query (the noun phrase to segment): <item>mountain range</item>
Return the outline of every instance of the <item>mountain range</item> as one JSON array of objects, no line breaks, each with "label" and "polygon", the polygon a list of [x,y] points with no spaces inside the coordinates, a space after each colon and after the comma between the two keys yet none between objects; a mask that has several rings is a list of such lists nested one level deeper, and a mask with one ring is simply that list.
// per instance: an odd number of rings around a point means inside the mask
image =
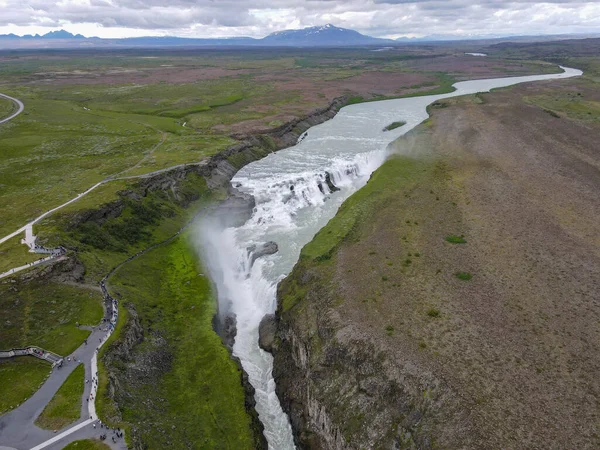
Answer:
[{"label": "mountain range", "polygon": [[288,30],[275,32],[261,39],[247,37],[213,38],[151,37],[143,37],[112,39],[104,39],[96,37],[87,38],[79,34],[74,35],[64,30],[50,32],[43,35],[32,35],[18,36],[14,34],[0,35],[0,48],[15,47],[37,47],[41,48],[68,47],[150,47],[183,46],[271,46],[298,47],[323,47],[356,46],[386,44],[394,44],[394,40],[376,38],[364,35],[356,31],[337,27],[331,24],[312,27],[299,30]]},{"label": "mountain range", "polygon": [[[152,37],[143,37],[112,39],[106,39],[95,37],[86,37],[80,34],[74,35],[64,30],[54,31],[41,35],[30,35],[20,36],[13,34],[0,35],[0,49],[19,48],[67,48],[164,47],[219,47],[224,46],[247,47],[304,47],[389,46],[458,40],[456,36],[430,36],[422,38],[400,38],[396,40],[377,38],[365,35],[353,30],[337,27],[331,24],[295,30],[285,30],[272,33],[265,37],[259,39],[248,37],[214,38]],[[564,39],[579,37],[593,37],[587,36],[562,35],[560,36],[526,36],[505,38],[491,37],[479,37],[459,38],[463,40],[496,41],[500,40],[523,41],[538,41]]]}]

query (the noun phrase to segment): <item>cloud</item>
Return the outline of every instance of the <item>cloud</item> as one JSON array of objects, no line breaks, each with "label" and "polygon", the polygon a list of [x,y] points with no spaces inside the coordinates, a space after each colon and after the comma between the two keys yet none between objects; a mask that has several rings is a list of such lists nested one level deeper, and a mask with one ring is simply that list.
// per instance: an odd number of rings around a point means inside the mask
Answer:
[{"label": "cloud", "polygon": [[519,0],[515,1],[485,0],[202,0],[0,0],[0,32],[25,32],[63,28],[87,34],[114,36],[150,34],[158,35],[163,34],[204,37],[250,35],[258,38],[279,29],[296,28],[330,23],[376,36],[387,37],[441,34],[476,35],[501,34],[537,34],[587,32],[600,29],[600,3],[596,0]]}]

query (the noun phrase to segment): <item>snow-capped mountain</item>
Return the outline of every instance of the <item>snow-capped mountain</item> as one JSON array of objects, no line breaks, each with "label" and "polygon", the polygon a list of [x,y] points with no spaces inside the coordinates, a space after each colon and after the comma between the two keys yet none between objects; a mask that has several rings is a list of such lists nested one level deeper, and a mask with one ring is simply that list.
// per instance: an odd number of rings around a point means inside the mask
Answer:
[{"label": "snow-capped mountain", "polygon": [[331,24],[326,24],[328,25],[311,27],[298,30],[287,30],[275,32],[267,36],[261,40],[263,44],[270,45],[295,46],[340,46],[363,45],[373,45],[389,43],[395,41],[370,37],[353,30],[337,27]]}]

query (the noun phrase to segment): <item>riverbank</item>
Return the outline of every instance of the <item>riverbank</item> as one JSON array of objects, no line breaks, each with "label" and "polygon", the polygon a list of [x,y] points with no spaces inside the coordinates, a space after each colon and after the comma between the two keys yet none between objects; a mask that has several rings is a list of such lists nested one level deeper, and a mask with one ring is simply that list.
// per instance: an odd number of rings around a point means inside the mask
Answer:
[{"label": "riverbank", "polygon": [[[598,345],[600,310],[597,280],[600,276],[598,176],[600,161],[595,142],[600,126],[593,109],[598,99],[596,85],[587,79],[528,84],[492,93],[442,101],[430,109],[432,118],[395,144],[396,155],[375,172],[367,185],[346,201],[337,214],[304,249],[291,275],[279,285],[274,370],[278,396],[291,418],[298,444],[305,448],[524,448],[529,446],[590,448],[599,445],[595,416],[600,395]],[[564,98],[550,109],[548,96]],[[578,110],[586,106],[592,114],[578,115]]]}]

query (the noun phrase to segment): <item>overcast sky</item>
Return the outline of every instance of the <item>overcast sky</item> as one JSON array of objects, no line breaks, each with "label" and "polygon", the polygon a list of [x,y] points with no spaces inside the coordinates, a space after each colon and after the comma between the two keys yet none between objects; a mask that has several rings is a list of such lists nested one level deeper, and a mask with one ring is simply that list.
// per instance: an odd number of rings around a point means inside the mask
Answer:
[{"label": "overcast sky", "polygon": [[199,37],[245,36],[262,37],[276,30],[299,28],[330,23],[341,27],[350,28],[372,36],[395,38],[400,36],[419,37],[426,35],[502,35],[600,32],[600,0],[552,0],[544,2],[533,0],[506,1],[502,0],[231,0],[0,0],[0,33],[33,34],[62,29],[88,36],[113,37],[160,35]]}]

